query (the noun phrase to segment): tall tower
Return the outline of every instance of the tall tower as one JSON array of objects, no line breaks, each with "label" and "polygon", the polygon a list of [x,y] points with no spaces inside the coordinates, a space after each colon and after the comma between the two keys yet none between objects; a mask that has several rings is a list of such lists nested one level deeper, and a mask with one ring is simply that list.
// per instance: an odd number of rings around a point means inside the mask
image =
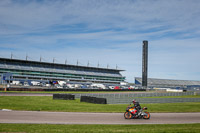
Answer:
[{"label": "tall tower", "polygon": [[147,82],[148,68],[148,41],[144,40],[143,43],[143,49],[142,64],[142,86],[146,88],[147,88]]}]

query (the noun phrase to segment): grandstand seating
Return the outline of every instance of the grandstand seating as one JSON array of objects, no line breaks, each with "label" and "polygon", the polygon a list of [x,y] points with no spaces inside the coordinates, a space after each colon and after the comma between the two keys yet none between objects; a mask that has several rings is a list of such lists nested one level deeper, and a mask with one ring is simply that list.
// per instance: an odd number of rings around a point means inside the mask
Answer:
[{"label": "grandstand seating", "polygon": [[42,67],[36,66],[27,66],[21,65],[5,64],[1,64],[0,62],[0,67],[2,68],[13,69],[24,70],[35,71],[48,72],[63,73],[77,74],[86,75],[93,75],[104,76],[117,77],[121,77],[121,74],[119,73],[111,73],[95,72],[87,71],[71,70],[67,70],[55,68],[45,68],[41,66]]},{"label": "grandstand seating", "polygon": [[10,72],[14,74],[19,76],[21,75],[29,77],[33,76],[37,76],[53,78],[63,78],[72,79],[77,78],[75,79],[90,80],[103,81],[103,82],[107,81],[112,82],[110,81],[117,82],[123,81],[126,79],[120,73],[121,70],[108,69],[102,68],[88,67],[59,64],[30,61],[19,60],[11,59],[0,58],[0,73],[5,73],[5,71]]}]

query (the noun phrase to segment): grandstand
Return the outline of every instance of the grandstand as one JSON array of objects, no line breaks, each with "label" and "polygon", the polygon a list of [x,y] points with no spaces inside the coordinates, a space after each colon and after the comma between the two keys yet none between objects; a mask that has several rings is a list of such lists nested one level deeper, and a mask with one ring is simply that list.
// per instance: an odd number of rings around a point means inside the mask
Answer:
[{"label": "grandstand", "polygon": [[[200,81],[183,80],[179,80],[167,79],[162,79],[148,78],[148,85],[149,87],[153,87],[168,88],[166,87],[173,88],[183,88],[200,87]],[[135,77],[135,84],[137,85],[141,85],[142,83],[142,78],[138,77]]]},{"label": "grandstand", "polygon": [[64,64],[52,63],[35,61],[23,60],[16,59],[0,58],[0,65],[1,83],[3,79],[3,74],[7,73],[11,73],[12,75],[11,81],[27,81],[27,80],[47,82],[54,81],[65,81],[69,82],[90,83],[94,83],[113,84],[120,84],[120,83],[125,81],[125,77],[123,77],[120,73],[120,72],[125,70],[111,69],[106,68],[90,67],[83,66]]}]

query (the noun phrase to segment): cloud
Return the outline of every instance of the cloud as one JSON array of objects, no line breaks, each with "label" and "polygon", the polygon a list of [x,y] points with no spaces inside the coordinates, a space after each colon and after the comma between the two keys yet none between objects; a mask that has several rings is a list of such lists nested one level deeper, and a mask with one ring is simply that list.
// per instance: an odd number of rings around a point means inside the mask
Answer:
[{"label": "cloud", "polygon": [[53,58],[56,58],[58,62],[64,62],[67,58],[70,63],[75,64],[78,58],[83,65],[88,63],[88,59],[95,67],[98,61],[105,67],[109,64],[110,67],[116,67],[116,63],[122,69],[127,70],[122,73],[126,76],[128,81],[133,82],[133,78],[141,76],[142,40],[149,40],[149,76],[156,78],[165,78],[187,79],[187,74],[189,79],[198,79],[199,77],[194,74],[199,73],[198,69],[199,65],[198,61],[200,45],[198,46],[200,34],[200,4],[199,0],[170,0],[166,1],[148,0],[129,0],[125,1],[117,0],[113,1],[107,0],[63,0],[51,1],[47,0],[37,1],[38,0],[28,1],[5,0],[0,2],[0,46],[1,56],[10,57],[11,51],[19,58],[25,58],[26,52],[37,61],[42,53],[42,57],[48,61],[52,61]]},{"label": "cloud", "polygon": [[200,2],[194,0],[190,1],[177,1],[173,0],[169,1],[126,1],[128,2],[120,1],[110,2],[105,0],[101,1],[92,0],[86,1],[75,0],[71,1],[45,1],[44,2],[34,1],[20,3],[16,1],[8,2],[10,4],[3,4],[0,9],[1,23],[11,25],[29,30],[32,29],[40,29],[50,27],[56,25],[71,25],[78,24],[82,23],[87,25],[91,29],[97,29],[122,28],[126,30],[130,30],[139,31],[143,29],[148,29],[154,26],[160,25],[171,26],[174,30],[183,31],[183,25],[185,30],[199,28],[198,20],[199,20],[198,14],[200,12],[198,8],[200,4]]}]

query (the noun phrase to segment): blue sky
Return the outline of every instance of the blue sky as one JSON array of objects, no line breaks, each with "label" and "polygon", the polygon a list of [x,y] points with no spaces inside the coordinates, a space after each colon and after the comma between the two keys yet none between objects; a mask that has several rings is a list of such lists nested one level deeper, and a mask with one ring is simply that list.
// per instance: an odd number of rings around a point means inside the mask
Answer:
[{"label": "blue sky", "polygon": [[200,80],[200,7],[200,0],[109,0],[0,0],[0,57],[10,58],[11,53],[18,59],[24,59],[27,54],[30,60],[34,60],[39,61],[41,55],[44,61],[52,62],[54,57],[57,63],[64,63],[66,59],[69,64],[76,64],[78,59],[80,65],[87,65],[89,60],[91,66],[97,66],[99,61],[100,67],[116,68],[116,63],[119,69],[127,70],[121,74],[126,76],[127,82],[134,82],[134,77],[141,77],[142,73],[142,40],[149,40],[149,59],[148,78],[155,78],[191,80]]}]

